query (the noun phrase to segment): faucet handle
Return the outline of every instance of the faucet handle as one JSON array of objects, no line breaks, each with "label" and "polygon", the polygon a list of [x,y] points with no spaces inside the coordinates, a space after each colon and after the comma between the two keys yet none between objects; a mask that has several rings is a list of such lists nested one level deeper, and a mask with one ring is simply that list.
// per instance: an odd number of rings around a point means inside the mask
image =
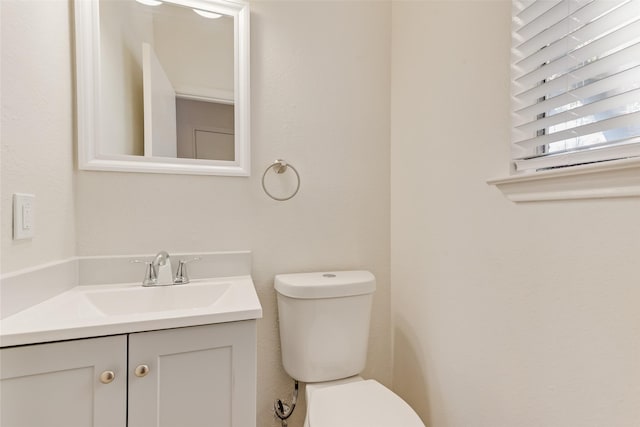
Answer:
[{"label": "faucet handle", "polygon": [[186,264],[196,261],[200,260],[200,257],[193,257],[195,258],[184,260],[180,260],[179,263],[174,281],[174,284],[187,284],[190,280],[188,276],[187,271]]},{"label": "faucet handle", "polygon": [[130,263],[141,263],[146,265],[145,275],[142,284],[144,286],[153,286],[157,284],[157,273],[152,261],[144,261],[135,259],[130,261]]}]

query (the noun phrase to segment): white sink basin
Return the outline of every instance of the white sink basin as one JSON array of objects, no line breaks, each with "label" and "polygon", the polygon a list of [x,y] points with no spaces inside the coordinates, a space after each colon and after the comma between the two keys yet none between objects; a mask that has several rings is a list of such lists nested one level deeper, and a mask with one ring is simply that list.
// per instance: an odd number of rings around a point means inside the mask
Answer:
[{"label": "white sink basin", "polygon": [[210,283],[148,287],[122,288],[99,290],[86,292],[84,295],[92,305],[105,315],[123,315],[183,310],[197,310],[214,304],[230,289],[231,283]]},{"label": "white sink basin", "polygon": [[140,283],[77,286],[52,298],[6,318],[2,319],[0,330],[0,346],[8,346],[154,330],[256,319],[262,317],[262,309],[250,275],[205,279],[197,279],[188,284],[156,287],[142,287]]}]

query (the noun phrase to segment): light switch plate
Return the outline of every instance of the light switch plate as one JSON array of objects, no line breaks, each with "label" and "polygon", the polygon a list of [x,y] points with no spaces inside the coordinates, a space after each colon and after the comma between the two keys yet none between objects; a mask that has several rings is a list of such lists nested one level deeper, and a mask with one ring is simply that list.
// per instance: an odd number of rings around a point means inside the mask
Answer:
[{"label": "light switch plate", "polygon": [[33,238],[35,233],[35,195],[29,194],[15,193],[13,196],[13,236],[14,240],[27,239]]}]

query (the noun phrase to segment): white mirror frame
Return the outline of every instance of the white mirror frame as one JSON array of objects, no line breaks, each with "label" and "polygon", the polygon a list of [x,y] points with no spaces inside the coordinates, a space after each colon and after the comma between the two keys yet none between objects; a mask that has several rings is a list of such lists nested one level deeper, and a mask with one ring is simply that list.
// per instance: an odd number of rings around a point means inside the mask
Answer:
[{"label": "white mirror frame", "polygon": [[99,7],[98,0],[75,0],[76,78],[77,83],[78,167],[83,170],[207,175],[242,176],[250,176],[250,89],[249,62],[249,4],[240,2],[221,0],[164,0],[165,2],[203,10],[208,10],[232,16],[234,20],[234,46],[235,138],[235,161],[226,161],[174,158],[149,157],[128,155],[107,155],[99,153],[100,141],[100,43]]}]

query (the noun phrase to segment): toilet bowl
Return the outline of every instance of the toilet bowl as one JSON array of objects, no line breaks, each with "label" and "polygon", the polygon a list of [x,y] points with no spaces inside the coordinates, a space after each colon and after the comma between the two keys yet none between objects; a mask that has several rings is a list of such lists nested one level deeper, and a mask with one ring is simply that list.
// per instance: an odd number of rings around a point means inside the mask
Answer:
[{"label": "toilet bowl", "polygon": [[306,383],[307,413],[304,427],[425,427],[413,409],[397,395],[375,380],[366,380],[358,375],[365,367],[372,296],[376,286],[375,277],[369,271],[343,271],[276,275],[275,286],[277,294],[283,367],[292,378]]},{"label": "toilet bowl", "polygon": [[307,405],[307,412],[304,427],[425,427],[418,416],[408,404],[393,392],[374,380],[365,380],[358,376],[356,381],[333,385],[325,383],[307,385],[306,391]]}]

